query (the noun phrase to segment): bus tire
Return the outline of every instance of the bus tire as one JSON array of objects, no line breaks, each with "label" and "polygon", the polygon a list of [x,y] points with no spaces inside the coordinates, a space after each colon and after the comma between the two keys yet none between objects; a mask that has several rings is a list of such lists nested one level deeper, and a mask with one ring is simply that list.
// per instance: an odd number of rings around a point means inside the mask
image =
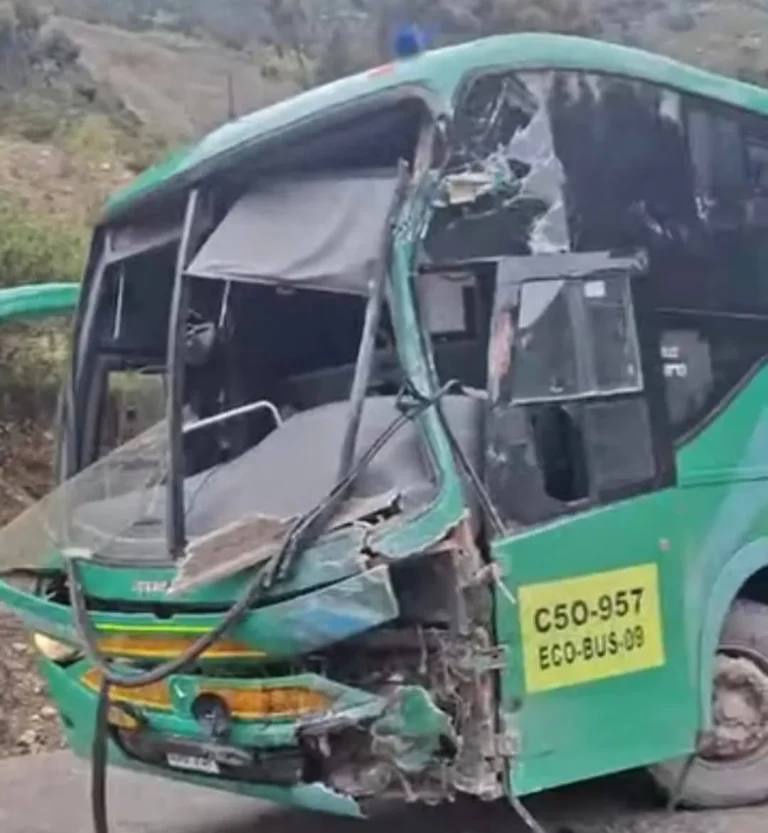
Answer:
[{"label": "bus tire", "polygon": [[768,802],[768,606],[740,598],[734,603],[724,625],[718,651],[713,694],[713,731],[702,738],[696,758],[671,761],[651,767],[650,772],[656,782],[668,796],[676,797],[678,806],[699,809],[730,808]]}]

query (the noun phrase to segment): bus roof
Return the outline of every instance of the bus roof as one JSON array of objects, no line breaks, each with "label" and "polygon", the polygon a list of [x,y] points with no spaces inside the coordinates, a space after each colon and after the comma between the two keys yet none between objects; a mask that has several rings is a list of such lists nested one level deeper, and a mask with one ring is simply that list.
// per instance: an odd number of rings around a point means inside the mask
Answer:
[{"label": "bus roof", "polygon": [[527,33],[493,37],[427,52],[316,88],[257,111],[226,124],[142,174],[130,185],[113,196],[107,205],[104,220],[112,221],[160,195],[188,187],[229,164],[243,151],[251,151],[304,125],[314,117],[343,107],[362,103],[399,89],[418,88],[446,109],[457,86],[468,72],[506,68],[511,70],[558,69],[608,73],[648,81],[758,112],[768,114],[768,90],[727,77],[704,71],[663,56],[606,42],[564,35]]}]

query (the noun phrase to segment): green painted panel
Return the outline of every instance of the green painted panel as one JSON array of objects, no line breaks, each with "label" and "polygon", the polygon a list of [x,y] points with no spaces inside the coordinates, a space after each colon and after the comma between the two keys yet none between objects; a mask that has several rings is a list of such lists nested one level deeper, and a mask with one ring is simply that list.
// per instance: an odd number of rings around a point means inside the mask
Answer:
[{"label": "green painted panel", "polygon": [[[380,566],[330,586],[299,597],[253,610],[230,634],[231,638],[263,652],[268,658],[293,657],[347,639],[393,620],[399,614],[387,566]],[[104,634],[131,633],[184,636],[194,639],[214,628],[221,619],[219,614],[182,614],[160,619],[149,614],[99,613],[90,614],[93,627]],[[79,643],[70,607],[25,593],[4,582],[0,582],[0,603],[5,604],[24,620],[27,626],[73,644]]]},{"label": "green painted panel", "polygon": [[[517,602],[514,607],[504,594],[497,593],[497,628],[500,641],[511,646],[510,660],[502,678],[502,708],[508,725],[519,734],[520,756],[513,773],[513,790],[525,794],[681,754],[690,748],[697,720],[695,688],[687,658],[688,642],[681,610],[683,568],[675,492],[670,490],[568,518],[498,543],[494,548],[504,583]],[[662,653],[647,647],[653,636],[652,582],[646,586],[633,575],[614,572],[644,564],[648,574],[657,569]],[[594,588],[565,585],[533,593],[539,607],[531,609],[526,602],[527,586],[597,575]],[[536,611],[544,609],[538,620],[547,632],[539,635],[540,644],[530,637]],[[547,671],[550,688],[541,689],[532,670]],[[528,623],[526,644],[522,640],[521,619]],[[632,609],[637,602],[645,612],[638,618]]]},{"label": "green painted panel", "polygon": [[[181,737],[202,741],[209,739],[192,713],[192,705],[201,691],[201,681],[206,688],[249,689],[268,689],[282,687],[301,687],[327,695],[332,701],[332,713],[339,716],[358,716],[370,719],[379,717],[386,707],[386,700],[370,693],[343,685],[314,674],[307,674],[274,678],[247,679],[209,675],[204,677],[196,676],[174,675],[168,678],[168,686],[171,693],[172,710],[143,709],[142,713],[154,731],[161,735]],[[298,720],[290,718],[276,718],[269,720],[234,720],[230,735],[231,743],[236,746],[264,749],[297,746],[296,732]],[[97,694],[81,684],[81,677],[91,668],[84,659],[63,669],[44,659],[43,665],[53,665],[49,673],[66,678],[66,685],[61,684],[62,689],[89,698],[95,714]],[[63,706],[66,711],[66,700]]]},{"label": "green painted panel", "polygon": [[74,311],[78,301],[80,292],[80,285],[73,283],[46,283],[0,289],[0,322],[16,319],[26,319],[59,314]]},{"label": "green painted panel", "polygon": [[[702,722],[706,726],[709,714],[709,686],[712,674],[712,657],[724,614],[738,588],[722,578],[733,569],[733,562],[745,553],[749,572],[768,566],[768,550],[760,560],[761,542],[768,536],[768,368],[762,368],[710,425],[681,451],[678,458],[681,485],[679,502],[680,506],[683,556],[686,563],[685,603],[687,617],[697,628],[691,648],[700,682]],[[728,598],[718,599],[720,583],[729,594]]]},{"label": "green painted panel", "polygon": [[[356,817],[361,815],[358,805],[353,800],[340,795],[319,784],[305,784],[290,788],[256,785],[182,773],[176,773],[163,768],[145,766],[127,758],[113,742],[109,744],[109,761],[111,765],[173,780],[200,787],[216,789],[294,807],[346,816]],[[82,758],[90,758],[94,732],[95,697],[72,680],[61,668],[47,662],[42,664],[43,672],[51,694],[66,719],[64,724],[68,743],[75,754]]]},{"label": "green painted panel", "polygon": [[[365,570],[368,559],[364,554],[366,531],[358,526],[328,534],[298,556],[293,573],[278,585],[265,591],[264,599],[285,598],[346,579]],[[80,573],[84,590],[103,600],[139,600],[145,603],[168,603],[166,591],[178,571],[175,566],[127,566],[94,562],[82,562]],[[240,573],[175,597],[173,601],[183,605],[207,604],[211,605],[230,604],[239,598],[243,591],[244,580],[252,575],[252,571]]]},{"label": "green painted panel", "polygon": [[[512,787],[521,794],[687,754],[693,750],[697,731],[708,724],[713,651],[721,624],[736,588],[730,574],[741,576],[768,564],[768,414],[768,368],[757,374],[710,424],[677,452],[678,486],[653,495],[637,498],[549,524],[497,543],[494,551],[506,586],[518,602],[514,607],[502,593],[497,593],[497,624],[500,641],[511,646],[511,660],[502,678],[502,709],[509,725],[520,734],[520,758],[512,774]],[[659,569],[665,665],[555,689],[530,691],[526,683],[521,619],[526,613],[526,586],[615,570],[637,564],[657,564]],[[528,628],[526,649],[537,648],[537,635]]]}]

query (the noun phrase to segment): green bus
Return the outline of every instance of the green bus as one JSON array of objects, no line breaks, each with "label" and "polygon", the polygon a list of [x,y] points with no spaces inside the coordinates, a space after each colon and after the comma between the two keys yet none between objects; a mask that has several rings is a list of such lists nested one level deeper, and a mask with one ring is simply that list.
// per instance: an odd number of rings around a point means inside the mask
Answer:
[{"label": "green bus", "polygon": [[[59,488],[2,531],[0,553],[7,575],[0,598],[27,621],[74,752],[119,766],[308,809],[359,816],[381,796],[438,803],[460,794],[509,801],[603,774],[647,767],[674,802],[697,807],[744,805],[768,798],[768,92],[631,48],[550,34],[519,34],[425,52],[305,93],[227,124],[149,172],[112,199],[95,229],[79,307],[60,427]],[[39,575],[33,591],[11,578],[20,567]]]}]

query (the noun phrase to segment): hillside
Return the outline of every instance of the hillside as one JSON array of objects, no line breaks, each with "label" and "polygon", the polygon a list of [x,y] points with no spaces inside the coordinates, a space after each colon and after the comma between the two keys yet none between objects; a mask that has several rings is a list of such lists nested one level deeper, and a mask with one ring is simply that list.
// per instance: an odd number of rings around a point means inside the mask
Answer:
[{"label": "hillside", "polygon": [[228,86],[231,81],[236,110],[246,112],[279,100],[298,88],[286,73],[281,78],[275,59],[270,55],[228,49],[212,40],[201,40],[166,31],[135,32],[103,24],[95,24],[69,18],[57,17],[51,23],[67,34],[80,48],[80,62],[97,80],[108,84],[130,110],[155,131],[175,139],[199,134],[226,120],[228,113]]},{"label": "hillside", "polygon": [[523,0],[263,0],[65,0],[58,0],[55,24],[80,47],[80,63],[98,81],[114,91],[130,111],[155,130],[173,137],[196,135],[227,117],[228,87],[230,76],[239,113],[270,103],[301,87],[374,64],[389,56],[393,30],[409,19],[425,24],[437,45],[498,32],[533,28],[578,32],[643,46],[709,68],[760,82],[768,76],[768,45],[764,45],[762,33],[768,22],[768,0],[540,0],[536,4]]}]

